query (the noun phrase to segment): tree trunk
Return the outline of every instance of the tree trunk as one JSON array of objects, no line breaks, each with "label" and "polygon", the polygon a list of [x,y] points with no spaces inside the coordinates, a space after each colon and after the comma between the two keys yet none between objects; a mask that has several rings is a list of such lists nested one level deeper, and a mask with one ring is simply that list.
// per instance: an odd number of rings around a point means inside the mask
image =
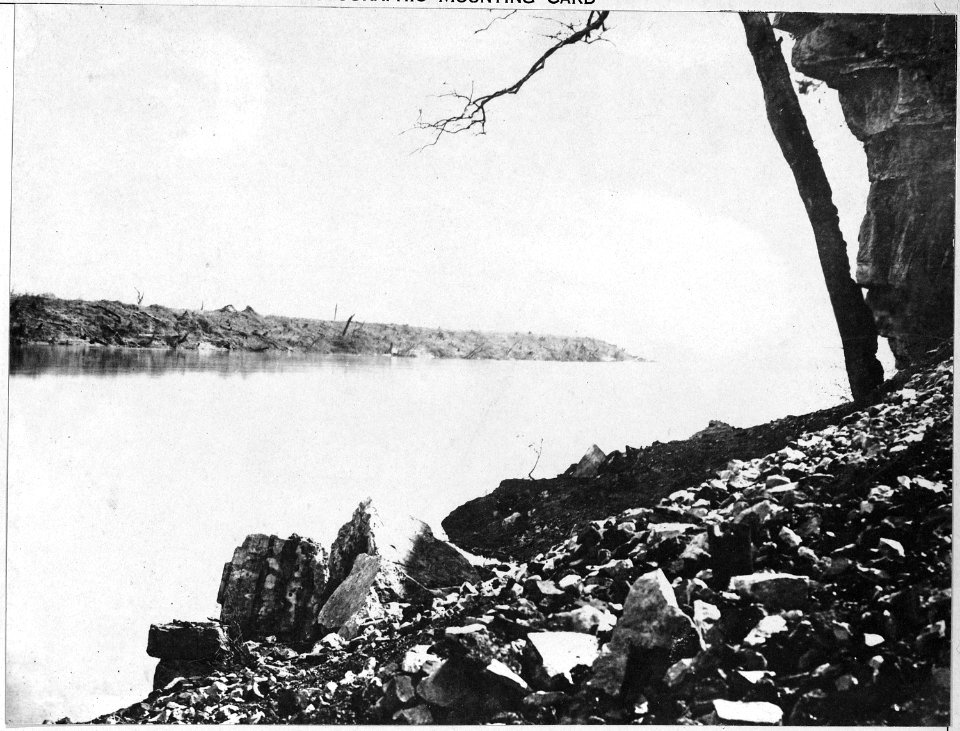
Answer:
[{"label": "tree trunk", "polygon": [[762,86],[767,115],[772,131],[793,174],[813,230],[822,270],[842,342],[846,369],[854,401],[863,401],[883,380],[882,367],[877,359],[877,332],[872,315],[859,288],[850,276],[850,266],[836,208],[832,201],[832,192],[816,148],[811,137],[778,42],[766,15],[762,13],[740,13],[748,45]]}]

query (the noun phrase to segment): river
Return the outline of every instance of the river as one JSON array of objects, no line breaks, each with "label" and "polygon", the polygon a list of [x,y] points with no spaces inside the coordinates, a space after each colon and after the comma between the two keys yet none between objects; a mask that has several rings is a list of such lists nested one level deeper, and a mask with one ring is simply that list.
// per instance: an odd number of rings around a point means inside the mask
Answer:
[{"label": "river", "polygon": [[154,661],[144,654],[149,623],[217,616],[216,596],[222,565],[248,532],[297,533],[328,545],[359,501],[369,495],[382,512],[415,514],[439,530],[440,520],[456,505],[490,491],[504,478],[558,474],[596,442],[604,451],[687,437],[715,417],[742,426],[835,404],[843,376],[839,364],[758,368],[710,363],[569,363],[399,359],[384,357],[207,354],[33,345],[12,351],[9,405],[6,722],[20,724],[67,716],[81,721],[140,700],[150,689]]}]

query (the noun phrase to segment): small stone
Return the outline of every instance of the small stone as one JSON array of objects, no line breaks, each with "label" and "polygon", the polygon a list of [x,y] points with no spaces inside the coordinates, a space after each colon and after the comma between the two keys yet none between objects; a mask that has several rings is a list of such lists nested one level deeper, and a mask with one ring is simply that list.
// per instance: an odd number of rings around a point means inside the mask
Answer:
[{"label": "small stone", "polygon": [[652,523],[647,526],[648,536],[647,543],[652,546],[661,543],[666,540],[672,538],[682,535],[688,531],[695,530],[697,526],[689,523],[669,522]]},{"label": "small stone", "polygon": [[489,662],[485,668],[485,672],[495,681],[500,685],[517,692],[529,692],[530,688],[526,681],[504,663],[495,659]]},{"label": "small stone", "polygon": [[453,637],[472,634],[485,631],[486,629],[485,624],[476,623],[458,627],[448,627],[444,630],[446,637]]},{"label": "small stone", "polygon": [[781,609],[803,608],[807,602],[811,581],[806,577],[783,573],[763,572],[747,575],[731,577],[729,589],[738,595],[758,601],[768,608]]},{"label": "small stone", "polygon": [[413,725],[429,725],[435,723],[434,717],[428,706],[422,704],[413,708],[403,709],[395,713],[392,718],[395,721],[402,724]]},{"label": "small stone", "polygon": [[609,612],[601,610],[591,605],[585,605],[571,611],[555,613],[548,618],[548,626],[552,629],[591,634],[595,634],[611,630],[617,622],[616,617]]},{"label": "small stone", "polygon": [[879,545],[882,552],[889,557],[896,558],[905,558],[905,551],[901,543],[895,540],[886,538],[879,538]]},{"label": "small stone", "polygon": [[881,635],[869,633],[864,633],[864,643],[866,647],[874,647],[884,643],[885,639]]},{"label": "small stone", "polygon": [[571,671],[578,666],[592,666],[598,654],[598,641],[595,636],[577,632],[537,632],[528,634],[529,646],[535,654],[537,662],[536,675],[541,685],[548,689],[557,689],[566,682],[572,683]]},{"label": "small stone", "polygon": [[686,658],[678,661],[668,668],[664,676],[664,680],[669,688],[673,688],[679,685],[692,670],[694,662],[693,658]]},{"label": "small stone", "polygon": [[693,618],[694,623],[703,636],[710,630],[721,617],[720,610],[714,605],[704,601],[696,599],[693,604],[694,613]]},{"label": "small stone", "polygon": [[744,702],[715,699],[713,703],[717,718],[722,722],[728,723],[745,724],[779,725],[782,719],[783,711],[778,706],[767,702]]},{"label": "small stone", "polygon": [[401,665],[402,672],[410,674],[415,674],[421,672],[426,664],[439,664],[440,660],[437,656],[429,652],[430,645],[417,645],[406,652]]},{"label": "small stone", "polygon": [[475,706],[479,701],[481,689],[476,670],[465,662],[454,658],[445,661],[432,673],[417,685],[417,695],[428,703],[445,708],[453,708],[465,706]]},{"label": "small stone", "polygon": [[790,547],[797,547],[801,544],[803,539],[796,533],[787,526],[783,526],[779,532],[778,537],[782,543]]},{"label": "small stone", "polygon": [[784,632],[788,629],[786,620],[781,615],[772,615],[763,618],[747,635],[744,639],[744,644],[754,646],[762,644],[774,634]]},{"label": "small stone", "polygon": [[405,705],[414,700],[416,693],[412,680],[409,675],[399,674],[390,679],[385,689],[385,695],[392,694],[401,705]]}]

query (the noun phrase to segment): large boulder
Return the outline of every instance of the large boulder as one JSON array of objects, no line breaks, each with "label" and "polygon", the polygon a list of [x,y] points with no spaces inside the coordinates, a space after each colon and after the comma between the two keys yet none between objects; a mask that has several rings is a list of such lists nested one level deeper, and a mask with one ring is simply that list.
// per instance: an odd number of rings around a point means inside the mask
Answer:
[{"label": "large boulder", "polygon": [[424,590],[458,586],[464,582],[476,583],[480,578],[467,558],[451,545],[436,538],[428,525],[412,517],[402,516],[383,518],[368,498],[360,503],[350,520],[340,530],[331,550],[329,562],[329,587],[334,588],[350,575],[354,562],[359,555],[376,556],[380,558],[375,586],[382,599],[389,601],[405,597]]},{"label": "large boulder", "polygon": [[317,625],[321,633],[335,632],[345,639],[351,639],[357,635],[364,625],[387,617],[388,613],[376,590],[376,586],[381,574],[382,559],[378,556],[360,554],[354,559],[350,573],[337,587],[324,604],[317,618]]},{"label": "large boulder", "polygon": [[592,689],[601,691],[612,697],[628,696],[637,693],[644,682],[653,677],[659,677],[672,662],[681,658],[695,656],[702,647],[702,640],[691,618],[680,610],[672,587],[663,572],[659,569],[639,577],[631,586],[625,602],[622,615],[609,641],[594,664],[594,673],[588,684]]},{"label": "large boulder", "polygon": [[309,642],[316,637],[315,620],[327,587],[327,557],[323,548],[312,541],[293,535],[285,540],[273,535],[253,534],[247,536],[242,545],[236,549],[232,560],[225,564],[217,600],[221,607],[221,621],[244,638],[264,637],[273,635],[290,642]]},{"label": "large boulder", "polygon": [[214,622],[193,622],[176,620],[170,623],[150,625],[148,636],[147,654],[158,659],[197,660],[209,659],[228,651],[229,647],[227,635],[222,626]]}]

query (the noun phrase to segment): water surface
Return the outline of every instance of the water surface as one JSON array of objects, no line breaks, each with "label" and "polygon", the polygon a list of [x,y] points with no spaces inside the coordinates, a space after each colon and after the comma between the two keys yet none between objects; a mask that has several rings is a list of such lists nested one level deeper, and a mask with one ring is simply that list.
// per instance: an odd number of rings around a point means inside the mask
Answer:
[{"label": "water surface", "polygon": [[17,724],[65,716],[81,721],[139,700],[149,691],[154,663],[144,652],[149,623],[217,615],[215,602],[222,565],[248,532],[299,533],[328,545],[358,502],[369,494],[383,512],[414,514],[439,529],[440,520],[458,504],[492,490],[504,478],[526,477],[541,453],[534,477],[555,476],[596,442],[605,451],[689,436],[715,417],[742,426],[835,403],[838,365],[799,368],[796,363],[754,369],[713,363],[573,363],[395,359],[381,357],[233,354],[33,346],[12,352],[10,388],[6,719]]}]

